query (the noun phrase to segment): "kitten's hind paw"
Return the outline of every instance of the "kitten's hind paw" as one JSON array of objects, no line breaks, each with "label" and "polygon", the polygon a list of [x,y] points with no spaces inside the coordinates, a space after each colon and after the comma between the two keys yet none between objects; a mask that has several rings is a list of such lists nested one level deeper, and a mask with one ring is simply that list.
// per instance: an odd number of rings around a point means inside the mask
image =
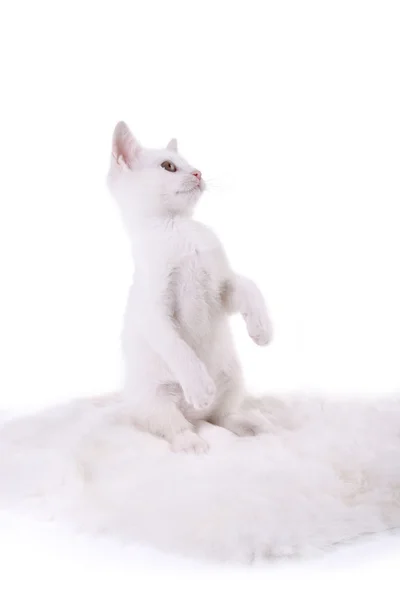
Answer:
[{"label": "kitten's hind paw", "polygon": [[171,450],[176,453],[181,452],[197,454],[203,454],[208,452],[209,447],[208,443],[192,430],[189,429],[182,432],[175,437],[171,444]]},{"label": "kitten's hind paw", "polygon": [[223,417],[219,418],[216,424],[226,429],[239,436],[253,436],[265,433],[269,433],[272,429],[271,423],[269,421],[260,411],[256,410],[250,411],[241,411],[237,413],[229,414]]}]

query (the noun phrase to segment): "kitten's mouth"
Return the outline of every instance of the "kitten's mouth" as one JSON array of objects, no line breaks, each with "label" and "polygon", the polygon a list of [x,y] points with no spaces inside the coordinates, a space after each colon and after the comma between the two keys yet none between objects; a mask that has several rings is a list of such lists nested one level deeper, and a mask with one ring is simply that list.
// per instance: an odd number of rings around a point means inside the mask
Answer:
[{"label": "kitten's mouth", "polygon": [[189,189],[183,190],[179,190],[175,193],[178,194],[187,194],[193,192],[197,190],[197,191],[201,191],[199,186],[197,185]]}]

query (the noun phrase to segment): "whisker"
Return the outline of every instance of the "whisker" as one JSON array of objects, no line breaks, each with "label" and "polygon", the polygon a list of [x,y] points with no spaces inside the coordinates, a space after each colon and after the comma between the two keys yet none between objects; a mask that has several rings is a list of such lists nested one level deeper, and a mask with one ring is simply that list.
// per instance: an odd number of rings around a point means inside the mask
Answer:
[{"label": "whisker", "polygon": [[204,180],[206,187],[206,188],[208,191],[213,190],[224,190],[225,188],[225,186],[219,182],[215,180],[205,179],[207,180]]}]

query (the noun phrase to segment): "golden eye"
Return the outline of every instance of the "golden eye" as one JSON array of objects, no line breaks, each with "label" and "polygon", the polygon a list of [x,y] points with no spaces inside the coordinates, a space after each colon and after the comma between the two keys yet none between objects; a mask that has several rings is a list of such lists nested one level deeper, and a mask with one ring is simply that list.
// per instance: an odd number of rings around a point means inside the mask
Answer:
[{"label": "golden eye", "polygon": [[170,172],[176,172],[177,170],[177,168],[172,162],[168,161],[164,161],[161,165],[161,167]]}]

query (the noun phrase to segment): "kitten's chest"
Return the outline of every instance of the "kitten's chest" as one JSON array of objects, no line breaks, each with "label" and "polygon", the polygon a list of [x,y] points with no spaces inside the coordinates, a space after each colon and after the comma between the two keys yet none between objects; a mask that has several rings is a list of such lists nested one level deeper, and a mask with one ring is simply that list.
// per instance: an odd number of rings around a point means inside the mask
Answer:
[{"label": "kitten's chest", "polygon": [[218,247],[203,242],[198,244],[193,244],[189,252],[181,257],[176,271],[175,282],[175,291],[176,305],[175,316],[179,325],[183,328],[198,335],[209,333],[210,329],[222,310],[221,305],[223,286],[227,276],[227,266],[223,255]]}]

